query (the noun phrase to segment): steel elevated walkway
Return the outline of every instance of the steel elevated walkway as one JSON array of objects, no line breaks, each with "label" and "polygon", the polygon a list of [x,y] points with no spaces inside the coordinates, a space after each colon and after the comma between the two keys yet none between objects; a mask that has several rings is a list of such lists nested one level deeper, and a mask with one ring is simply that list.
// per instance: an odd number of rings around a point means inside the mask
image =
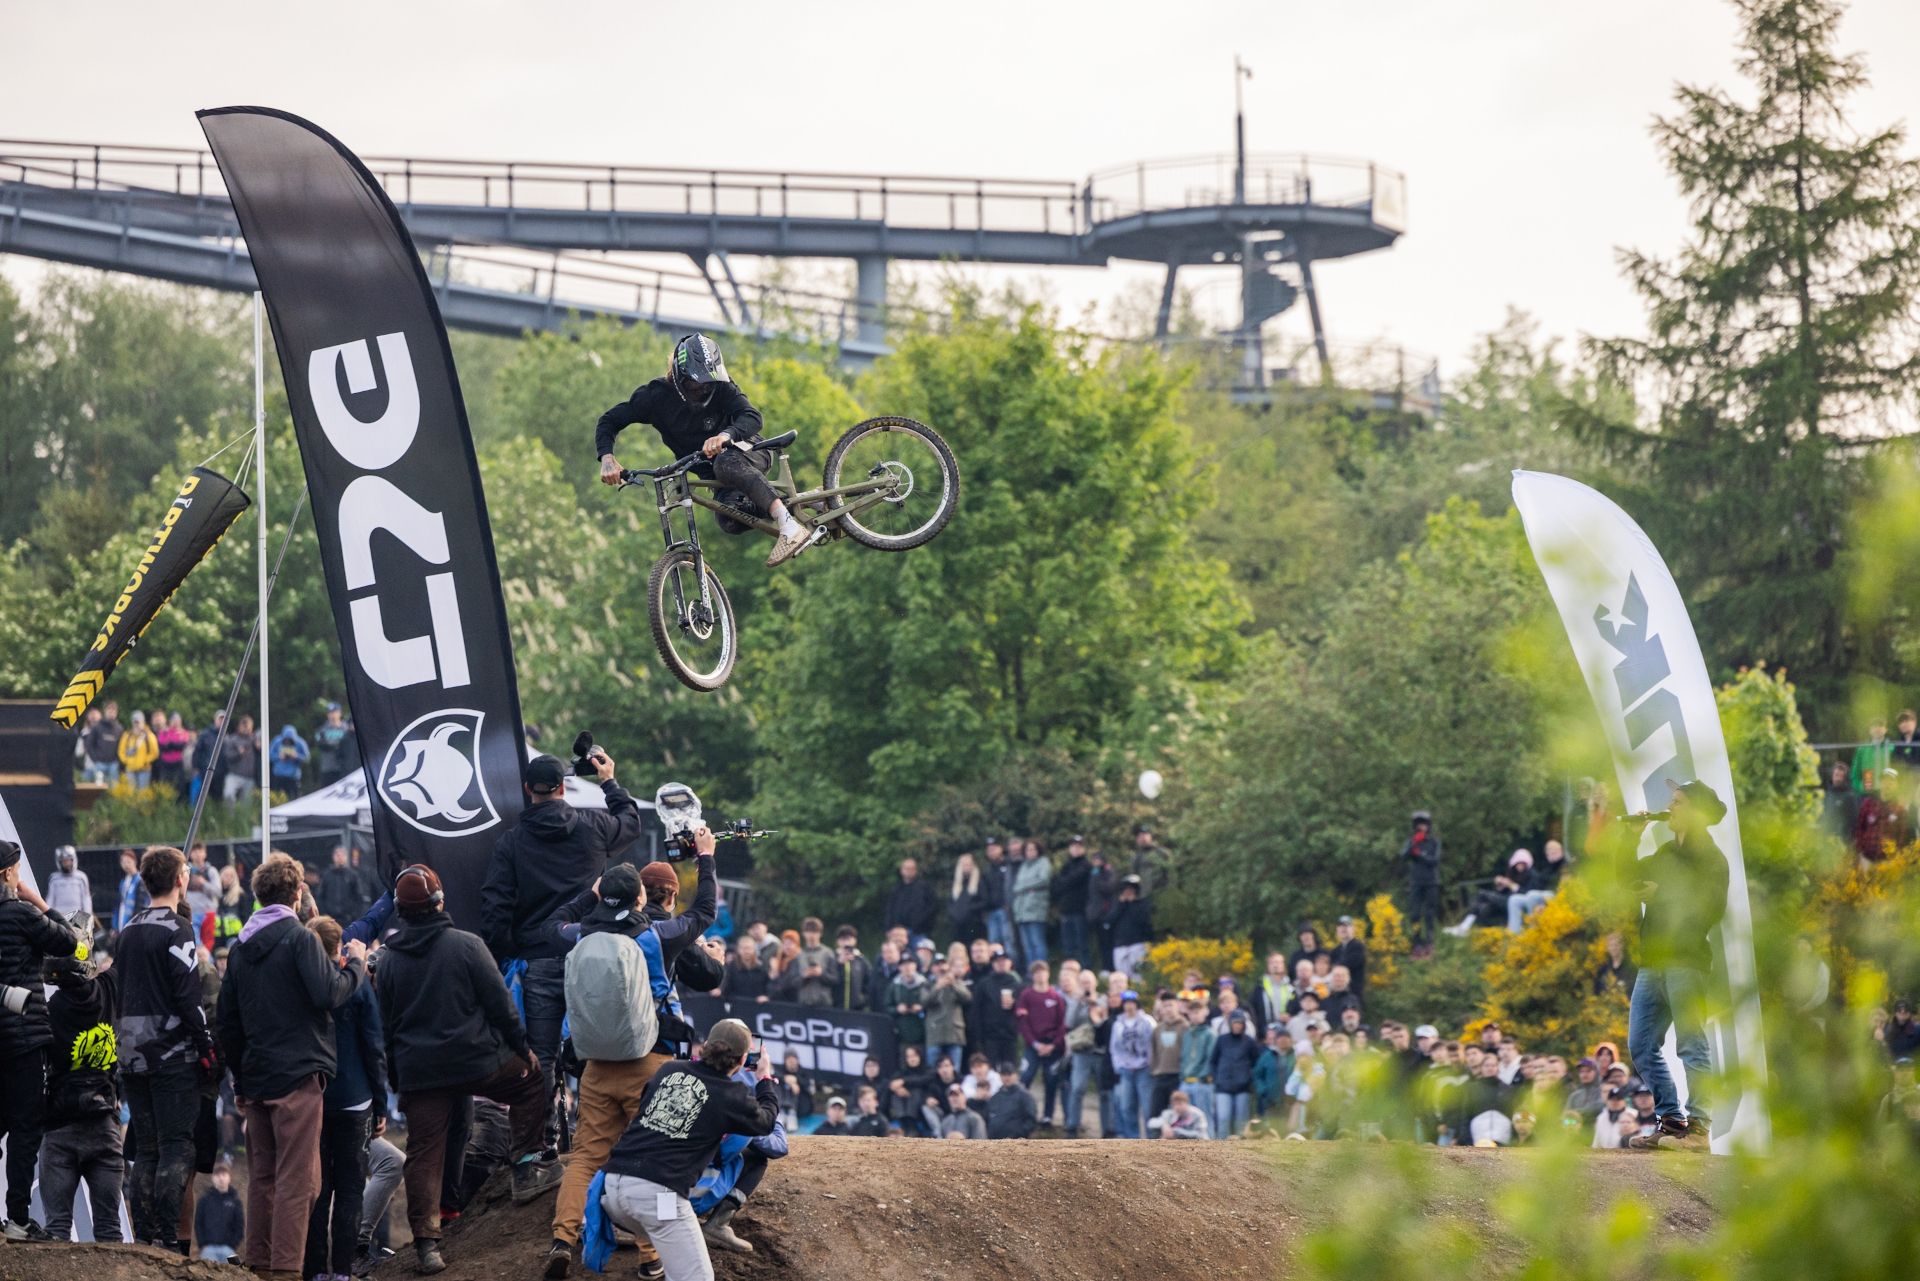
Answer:
[{"label": "steel elevated walkway", "polygon": [[[1117,259],[1158,263],[1167,269],[1166,301],[1183,266],[1239,264],[1248,283],[1245,298],[1269,317],[1304,293],[1315,308],[1311,264],[1390,247],[1405,228],[1405,184],[1400,174],[1368,163],[1294,156],[1157,161],[1095,174],[1079,182],[649,168],[626,166],[373,157],[365,161],[399,209],[418,246],[445,265],[441,301],[450,325],[495,332],[553,328],[570,313],[615,315],[631,323],[763,332],[757,312],[799,316],[856,360],[885,349],[886,263],[893,259],[1096,267]],[[252,289],[252,275],[216,165],[201,150],[0,140],[0,251],[226,289]],[[595,275],[632,273],[616,262],[553,259],[543,277],[537,264],[517,264],[533,287],[480,281],[488,273],[464,271],[461,247],[478,245],[560,254],[686,254],[696,269],[686,278],[648,268],[645,277],[673,277],[676,290],[692,281],[719,307],[724,324],[661,311],[658,280],[652,308],[566,294]],[[733,271],[731,255],[855,260],[858,284],[854,299],[789,298],[777,308],[757,305]],[[1284,266],[1301,282],[1278,279]]]}]

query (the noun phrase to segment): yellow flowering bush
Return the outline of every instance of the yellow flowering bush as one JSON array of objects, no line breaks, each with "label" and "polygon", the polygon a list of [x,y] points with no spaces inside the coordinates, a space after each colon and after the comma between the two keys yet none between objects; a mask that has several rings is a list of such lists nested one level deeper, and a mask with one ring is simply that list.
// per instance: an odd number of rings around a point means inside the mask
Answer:
[{"label": "yellow flowering bush", "polygon": [[1486,956],[1486,1016],[1515,1036],[1526,1050],[1578,1056],[1601,1040],[1626,1041],[1627,998],[1619,992],[1595,995],[1591,978],[1605,959],[1605,937],[1610,928],[1597,917],[1591,889],[1575,876],[1563,881],[1560,890],[1539,909],[1518,935],[1501,930],[1476,930],[1475,947]]},{"label": "yellow flowering bush", "polygon": [[1254,980],[1256,972],[1250,940],[1245,938],[1219,939],[1170,937],[1152,946],[1147,953],[1136,985],[1144,989],[1163,987],[1180,989],[1186,969],[1198,971],[1210,986],[1220,975],[1232,975],[1244,991]]}]

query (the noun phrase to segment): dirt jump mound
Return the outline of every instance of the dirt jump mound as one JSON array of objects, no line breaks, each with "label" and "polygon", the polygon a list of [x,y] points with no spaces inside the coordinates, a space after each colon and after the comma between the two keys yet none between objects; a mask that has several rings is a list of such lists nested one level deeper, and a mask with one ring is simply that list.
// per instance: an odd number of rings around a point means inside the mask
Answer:
[{"label": "dirt jump mound", "polygon": [[[1273,1278],[1289,1274],[1292,1251],[1308,1233],[1328,1227],[1328,1199],[1348,1144],[1267,1142],[1089,1141],[963,1142],[799,1137],[787,1158],[775,1162],[734,1228],[756,1246],[751,1256],[713,1251],[716,1274],[725,1281],[865,1281],[869,1278],[924,1278],[928,1281],[1082,1281]],[[498,1198],[447,1227],[445,1281],[535,1281],[550,1237],[551,1195],[517,1208]],[[1713,1206],[1703,1193],[1711,1158],[1678,1154],[1594,1153],[1590,1184],[1596,1204],[1630,1191],[1645,1201],[1666,1233],[1697,1235],[1712,1223]],[[0,1247],[0,1278],[16,1281],[242,1281],[243,1269],[173,1259],[133,1247]],[[1528,1177],[1538,1155],[1530,1152],[1423,1148],[1445,1209],[1490,1242],[1506,1239],[1490,1206],[1502,1189]],[[403,1250],[376,1273],[380,1281],[412,1277],[412,1251]],[[626,1281],[634,1275],[635,1255],[624,1249],[612,1258],[606,1277]]]}]

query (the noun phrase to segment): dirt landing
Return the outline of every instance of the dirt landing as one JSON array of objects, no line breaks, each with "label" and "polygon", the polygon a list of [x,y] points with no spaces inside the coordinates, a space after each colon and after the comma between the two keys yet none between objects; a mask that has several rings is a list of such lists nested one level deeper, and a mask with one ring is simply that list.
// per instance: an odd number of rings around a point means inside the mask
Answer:
[{"label": "dirt landing", "polygon": [[[735,1228],[758,1247],[751,1257],[715,1252],[716,1274],[725,1281],[861,1281],[882,1277],[954,1281],[1270,1278],[1279,1275],[1299,1238],[1327,1224],[1328,1198],[1346,1144],[1056,1141],[987,1143],[795,1138],[789,1158],[776,1162]],[[551,1197],[515,1209],[502,1199],[449,1227],[445,1281],[533,1281],[550,1234]],[[1696,1235],[1712,1224],[1713,1206],[1704,1194],[1710,1158],[1673,1154],[1592,1154],[1591,1185],[1595,1203],[1637,1192],[1669,1233]],[[0,1247],[0,1279],[7,1281],[240,1281],[241,1271],[118,1247]],[[1439,1205],[1491,1241],[1505,1239],[1488,1204],[1501,1188],[1526,1177],[1538,1158],[1528,1152],[1427,1149]],[[412,1276],[407,1250],[378,1273],[381,1281]],[[633,1276],[633,1254],[617,1253],[607,1275],[620,1281]]]}]

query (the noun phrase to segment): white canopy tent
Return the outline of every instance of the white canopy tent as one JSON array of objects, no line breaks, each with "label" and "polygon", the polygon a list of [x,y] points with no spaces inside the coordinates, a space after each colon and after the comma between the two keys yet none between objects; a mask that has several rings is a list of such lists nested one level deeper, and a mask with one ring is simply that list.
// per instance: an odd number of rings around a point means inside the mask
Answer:
[{"label": "white canopy tent", "polygon": [[[302,830],[371,826],[367,775],[363,768],[343,777],[327,787],[275,807],[271,810],[272,832],[277,836]],[[578,809],[606,809],[605,798],[600,788],[592,782],[568,775],[565,784],[565,800]],[[636,798],[643,812],[653,808],[650,800]],[[539,754],[528,748],[529,759]]]}]

